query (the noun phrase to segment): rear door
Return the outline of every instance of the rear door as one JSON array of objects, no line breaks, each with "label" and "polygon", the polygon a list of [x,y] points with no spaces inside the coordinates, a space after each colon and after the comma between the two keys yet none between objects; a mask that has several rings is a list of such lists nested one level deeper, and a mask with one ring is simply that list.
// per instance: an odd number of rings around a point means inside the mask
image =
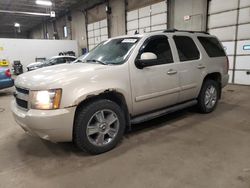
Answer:
[{"label": "rear door", "polygon": [[151,66],[145,67],[142,69],[136,67],[134,63],[134,68],[131,68],[131,81],[132,89],[133,107],[134,115],[136,115],[151,111],[175,104],[177,102],[178,96],[180,90],[179,83],[179,76],[174,63],[173,58],[172,52],[167,36],[164,35],[154,36],[147,39],[142,46],[137,57],[139,60],[142,53],[147,52],[154,53],[157,57],[157,64]]},{"label": "rear door", "polygon": [[183,102],[197,97],[205,74],[206,74],[206,69],[205,62],[202,61],[202,55],[198,49],[198,48],[194,41],[194,40],[198,40],[190,36],[175,35],[173,38],[175,44],[177,49],[179,60],[177,63],[178,64],[180,80],[180,85],[181,89],[178,102]]}]

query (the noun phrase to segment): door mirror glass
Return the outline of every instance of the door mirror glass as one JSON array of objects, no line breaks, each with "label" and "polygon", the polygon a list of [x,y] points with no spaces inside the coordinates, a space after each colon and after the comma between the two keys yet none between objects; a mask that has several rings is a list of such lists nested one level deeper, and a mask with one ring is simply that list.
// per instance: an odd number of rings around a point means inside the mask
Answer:
[{"label": "door mirror glass", "polygon": [[156,60],[157,58],[156,54],[155,54],[151,52],[145,52],[141,54],[140,60]]}]

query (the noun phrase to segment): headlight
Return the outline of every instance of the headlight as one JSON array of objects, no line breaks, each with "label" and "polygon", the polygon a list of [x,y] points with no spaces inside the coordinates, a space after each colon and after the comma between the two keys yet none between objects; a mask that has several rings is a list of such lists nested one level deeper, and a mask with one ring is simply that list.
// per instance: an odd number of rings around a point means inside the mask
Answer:
[{"label": "headlight", "polygon": [[62,94],[62,89],[51,89],[53,90],[35,91],[31,91],[31,108],[34,109],[49,110],[53,109],[57,109],[59,108]]}]

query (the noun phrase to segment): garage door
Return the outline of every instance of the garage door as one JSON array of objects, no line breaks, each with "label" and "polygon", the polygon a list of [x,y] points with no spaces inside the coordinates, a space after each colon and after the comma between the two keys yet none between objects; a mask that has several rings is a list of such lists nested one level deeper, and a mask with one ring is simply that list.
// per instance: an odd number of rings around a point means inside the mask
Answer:
[{"label": "garage door", "polygon": [[149,6],[146,6],[135,10],[129,11],[128,11],[126,16],[127,20],[127,34],[134,34],[136,30],[140,33],[167,29],[167,7],[166,0],[162,2],[156,3]]},{"label": "garage door", "polygon": [[209,33],[216,35],[222,42],[227,53],[229,57],[230,67],[230,82],[232,83],[250,85],[250,23],[250,0],[229,0],[225,3],[224,1],[218,0],[211,0],[209,3],[208,29]]},{"label": "garage door", "polygon": [[87,27],[88,45],[89,50],[93,49],[96,45],[103,41],[108,39],[108,34],[107,19],[105,19],[92,23],[88,24]]}]

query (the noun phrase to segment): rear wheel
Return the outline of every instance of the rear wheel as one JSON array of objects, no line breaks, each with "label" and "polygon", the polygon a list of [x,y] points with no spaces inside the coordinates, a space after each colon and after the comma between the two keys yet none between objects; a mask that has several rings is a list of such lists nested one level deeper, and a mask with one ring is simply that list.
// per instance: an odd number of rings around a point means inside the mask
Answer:
[{"label": "rear wheel", "polygon": [[99,154],[110,150],[115,147],[122,138],[125,128],[125,119],[124,114],[121,108],[114,102],[109,100],[103,99],[104,100],[99,100],[88,104],[79,110],[78,114],[77,114],[74,126],[74,132],[73,139],[76,146],[82,150],[86,150],[88,152],[92,154]]},{"label": "rear wheel", "polygon": [[218,82],[214,81],[215,80],[211,80],[207,79],[209,80],[205,80],[201,89],[198,99],[198,107],[200,111],[200,112],[205,113],[209,113],[213,111],[216,107],[218,102],[220,91],[219,85]]}]

